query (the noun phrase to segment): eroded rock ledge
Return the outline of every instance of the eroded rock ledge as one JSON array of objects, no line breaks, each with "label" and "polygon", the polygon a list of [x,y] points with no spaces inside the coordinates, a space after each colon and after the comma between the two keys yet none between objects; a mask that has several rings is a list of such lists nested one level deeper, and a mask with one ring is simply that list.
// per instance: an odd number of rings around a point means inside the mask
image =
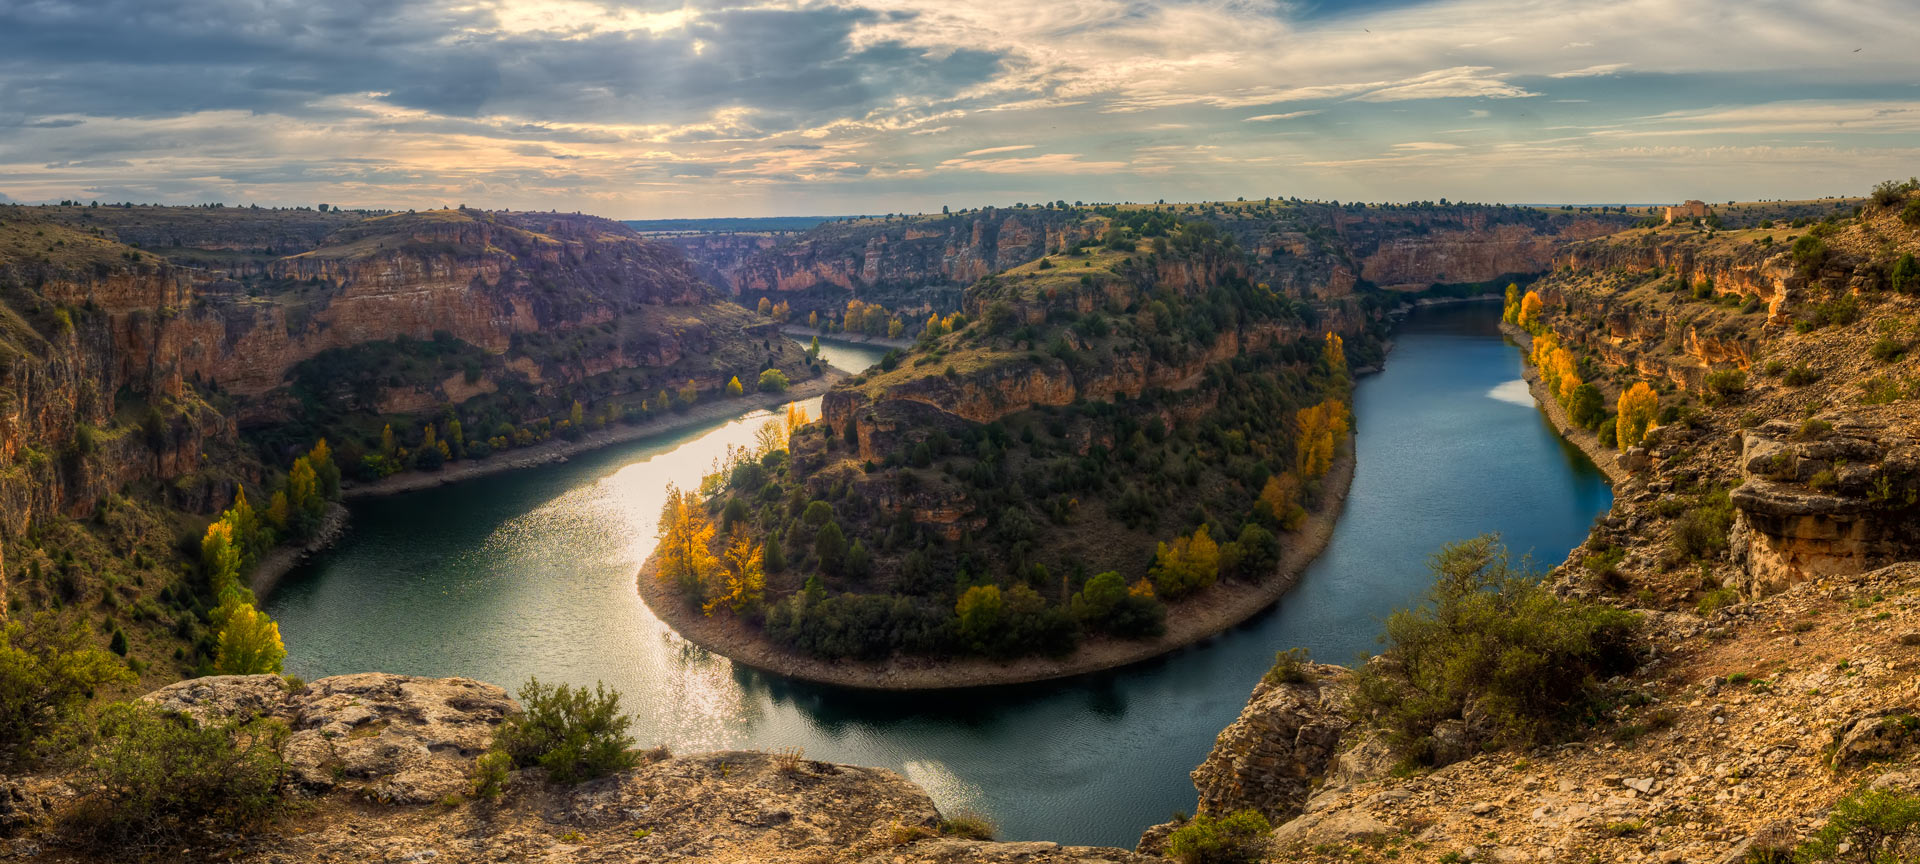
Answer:
[{"label": "eroded rock ledge", "polygon": [[[485,682],[369,673],[322,678],[290,693],[278,675],[219,676],[179,682],[143,697],[156,705],[209,721],[242,715],[278,718],[293,730],[285,750],[299,804],[272,827],[232,839],[234,850],[184,850],[185,860],[212,858],[244,862],[622,862],[848,862],[1011,864],[1142,864],[1151,860],[1120,849],[1060,846],[1052,843],[975,841],[939,836],[940,815],[926,792],[893,772],[736,750],[678,756],[655,750],[639,767],[575,786],[545,783],[536,771],[519,771],[499,802],[467,801],[467,776],[501,721],[520,707],[502,688]],[[91,860],[66,857],[40,821],[12,840],[0,840],[0,860]],[[56,777],[29,779],[21,799],[61,801],[75,792]]]}]

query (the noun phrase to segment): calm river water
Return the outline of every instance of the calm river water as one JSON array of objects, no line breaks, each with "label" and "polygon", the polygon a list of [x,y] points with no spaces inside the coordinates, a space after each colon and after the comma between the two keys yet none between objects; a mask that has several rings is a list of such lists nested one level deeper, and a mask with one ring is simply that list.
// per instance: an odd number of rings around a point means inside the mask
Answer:
[{"label": "calm river water", "polygon": [[[1612,500],[1602,474],[1551,430],[1520,381],[1521,355],[1497,333],[1498,304],[1466,304],[1417,311],[1401,325],[1385,372],[1362,379],[1355,390],[1358,473],[1332,542],[1294,591],[1252,621],[1201,645],[1127,669],[1060,682],[954,694],[876,695],[805,684],[745,669],[690,645],[657,620],[636,595],[634,573],[650,549],[664,485],[694,483],[729,443],[748,444],[767,411],[721,425],[608,448],[572,461],[354,505],[351,534],[289,579],[267,603],[291,650],[287,671],[307,677],[362,671],[474,677],[514,688],[528,677],[583,684],[604,681],[622,692],[641,744],[664,743],[680,751],[801,746],[809,758],[893,768],[926,788],[944,810],[974,808],[998,821],[1003,837],[1131,847],[1141,830],[1195,804],[1187,773],[1202,760],[1280,647],[1307,646],[1317,659],[1343,663],[1372,648],[1383,616],[1415,600],[1428,581],[1423,562],[1442,542],[1498,530],[1514,550],[1557,564]],[[862,369],[882,352],[829,343],[828,360],[846,369]]]}]

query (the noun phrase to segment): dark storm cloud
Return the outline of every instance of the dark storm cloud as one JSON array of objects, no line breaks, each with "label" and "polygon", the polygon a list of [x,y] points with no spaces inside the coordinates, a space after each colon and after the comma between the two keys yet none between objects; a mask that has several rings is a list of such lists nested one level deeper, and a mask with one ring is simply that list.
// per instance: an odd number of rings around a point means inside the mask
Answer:
[{"label": "dark storm cloud", "polygon": [[355,0],[328,3],[288,0],[106,0],[0,4],[0,88],[10,111],[29,117],[69,114],[115,117],[155,117],[222,109],[302,115],[317,99],[344,94],[383,93],[391,104],[459,118],[491,113],[549,122],[683,124],[729,108],[769,114],[752,132],[779,131],[841,117],[858,117],[899,97],[940,98],[996,74],[1000,55],[965,49],[935,57],[893,42],[855,48],[853,28],[878,16],[863,9],[712,9],[671,31],[500,34],[485,11],[457,11],[439,0]]}]

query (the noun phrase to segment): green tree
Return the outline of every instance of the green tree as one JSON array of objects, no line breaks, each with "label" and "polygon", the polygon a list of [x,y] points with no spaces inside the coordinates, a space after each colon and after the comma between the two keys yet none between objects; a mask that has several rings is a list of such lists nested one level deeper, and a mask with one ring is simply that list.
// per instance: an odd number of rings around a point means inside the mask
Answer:
[{"label": "green tree", "polygon": [[1579,427],[1592,429],[1605,417],[1604,397],[1594,385],[1587,383],[1582,383],[1574,389],[1566,405],[1569,418]]},{"label": "green tree", "polygon": [[991,652],[999,642],[1004,624],[1005,605],[1001,590],[995,584],[969,587],[959,598],[956,604],[960,637],[975,651],[982,653]]},{"label": "green tree", "polygon": [[818,529],[815,540],[814,550],[822,569],[830,573],[839,572],[845,560],[848,548],[843,531],[836,521],[828,521]]},{"label": "green tree", "polygon": [[0,623],[0,764],[26,756],[28,749],[57,728],[74,718],[92,695],[100,689],[134,683],[135,677],[118,658],[92,644],[89,629],[78,619],[62,623],[49,612],[39,612],[27,621],[14,620]]},{"label": "green tree", "polygon": [[762,371],[759,376],[758,383],[758,389],[763,392],[784,392],[790,385],[789,379],[782,370],[770,368]]}]

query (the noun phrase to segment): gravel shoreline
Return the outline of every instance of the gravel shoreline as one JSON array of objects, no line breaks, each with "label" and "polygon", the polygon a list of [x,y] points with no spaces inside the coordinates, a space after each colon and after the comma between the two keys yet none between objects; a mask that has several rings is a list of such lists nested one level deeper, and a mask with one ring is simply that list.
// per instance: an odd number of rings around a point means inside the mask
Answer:
[{"label": "gravel shoreline", "polygon": [[1157,640],[1123,640],[1099,637],[1086,639],[1074,653],[1062,658],[1022,658],[1006,662],[977,658],[944,660],[901,656],[880,662],[830,661],[796,655],[774,644],[758,630],[725,613],[709,618],[684,602],[676,592],[655,578],[656,562],[651,556],[637,576],[638,590],[653,613],[689,642],[747,666],[786,677],[858,689],[897,691],[950,689],[1030,683],[1087,674],[1142,662],[1206,640],[1268,609],[1296,584],[1302,572],[1327,546],[1351,485],[1355,467],[1350,436],[1346,455],[1337,459],[1323,481],[1330,497],[1297,531],[1287,535],[1279,564],[1268,578],[1256,583],[1222,582],[1193,597],[1168,605],[1167,632]]}]

